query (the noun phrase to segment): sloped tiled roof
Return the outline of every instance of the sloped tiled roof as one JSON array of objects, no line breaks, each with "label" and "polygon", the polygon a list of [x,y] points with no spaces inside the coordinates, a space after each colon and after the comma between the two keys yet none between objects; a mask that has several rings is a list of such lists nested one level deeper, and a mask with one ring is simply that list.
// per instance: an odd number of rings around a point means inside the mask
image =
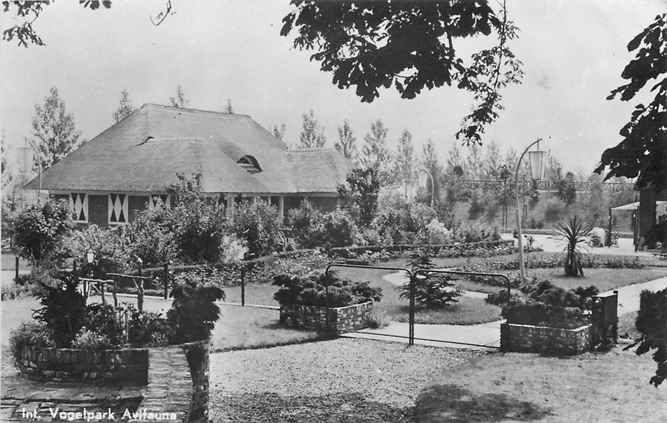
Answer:
[{"label": "sloped tiled roof", "polygon": [[[193,109],[183,109],[145,103],[141,108],[86,143],[43,173],[41,179],[41,188],[45,190],[83,191],[161,192],[177,181],[177,172],[186,175],[201,174],[202,191],[207,192],[252,193],[281,193],[336,192],[336,187],[343,182],[349,169],[349,163],[337,151],[324,149],[288,151],[287,146],[246,115],[220,113]],[[255,157],[262,172],[250,173],[236,162],[247,154]],[[26,185],[26,189],[39,189],[39,182],[35,179]]]}]

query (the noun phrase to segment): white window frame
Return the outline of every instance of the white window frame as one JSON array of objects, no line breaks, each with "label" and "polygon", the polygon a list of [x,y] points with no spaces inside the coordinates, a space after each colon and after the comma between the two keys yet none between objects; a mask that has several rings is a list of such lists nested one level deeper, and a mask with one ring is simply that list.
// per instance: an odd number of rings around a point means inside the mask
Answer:
[{"label": "white window frame", "polygon": [[[73,222],[78,223],[88,223],[89,216],[88,201],[88,194],[79,192],[70,192],[68,196],[69,200],[70,209],[70,213]],[[83,201],[81,204],[81,209],[77,210],[75,209],[76,205],[73,195],[83,195]],[[81,211],[83,211],[84,216],[84,220],[80,220],[79,217]]]},{"label": "white window frame", "polygon": [[[170,208],[170,194],[169,194],[153,194],[149,195],[149,201],[148,208],[151,210],[155,208],[155,201],[153,200],[161,200],[165,208]],[[165,196],[166,195],[166,200],[162,201],[161,197]]]},{"label": "white window frame", "polygon": [[[129,195],[125,193],[111,193],[107,195],[108,201],[108,205],[107,209],[108,213],[108,225],[125,225],[129,222],[128,207],[129,199]],[[125,222],[111,221],[112,212],[114,209],[114,205],[112,202],[112,196],[118,196],[122,195],[125,201],[121,205],[121,210],[120,210],[125,217]]]}]

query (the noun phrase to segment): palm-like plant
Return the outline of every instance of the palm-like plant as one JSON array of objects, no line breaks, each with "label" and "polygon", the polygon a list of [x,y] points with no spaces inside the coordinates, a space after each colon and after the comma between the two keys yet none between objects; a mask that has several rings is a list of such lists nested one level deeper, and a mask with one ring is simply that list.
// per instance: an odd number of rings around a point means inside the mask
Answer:
[{"label": "palm-like plant", "polygon": [[557,233],[563,237],[568,242],[565,248],[566,256],[564,266],[566,276],[584,276],[583,269],[581,263],[581,252],[578,245],[586,242],[586,238],[590,233],[593,227],[590,223],[585,223],[581,218],[575,216],[569,220],[567,224],[559,223],[556,229]]}]

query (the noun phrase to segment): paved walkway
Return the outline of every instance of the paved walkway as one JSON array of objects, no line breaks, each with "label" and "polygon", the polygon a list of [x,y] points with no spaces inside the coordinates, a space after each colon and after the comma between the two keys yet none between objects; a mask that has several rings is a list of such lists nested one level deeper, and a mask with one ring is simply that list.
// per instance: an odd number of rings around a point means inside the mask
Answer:
[{"label": "paved walkway", "polygon": [[[587,253],[606,255],[632,255],[637,256],[652,257],[653,253],[642,251],[634,252],[633,240],[629,238],[618,238],[618,246],[614,247],[592,247],[585,245],[579,246],[583,251]],[[540,234],[526,235],[525,233],[523,237],[532,236],[534,240],[533,246],[543,249],[546,252],[562,252],[566,244],[562,237],[557,235],[544,235]],[[501,238],[505,240],[515,240],[512,233],[502,233]]]},{"label": "paved walkway", "polygon": [[[491,351],[499,348],[500,344],[500,321],[471,325],[423,324],[415,324],[415,338],[423,338],[415,340],[415,344],[439,347],[456,348]],[[388,326],[378,329],[365,329],[361,331],[342,335],[346,337],[381,340],[396,342],[408,343],[409,323],[391,322]],[[387,335],[399,335],[407,338],[398,338]]]},{"label": "paved walkway", "polygon": [[[493,350],[500,345],[500,326],[502,320],[493,322],[471,325],[419,324],[415,324],[415,338],[423,338],[423,340],[415,340],[415,344],[439,347],[458,348],[481,350]],[[641,291],[646,290],[656,291],[667,288],[667,276],[655,280],[618,288],[619,302],[618,311],[619,315],[639,311],[639,299]],[[396,342],[408,343],[409,323],[391,322],[388,326],[378,329],[365,329],[361,331],[344,335],[348,337],[391,341]],[[406,276],[401,272],[386,275],[382,278],[398,286],[406,281]],[[486,294],[466,291],[466,295],[486,297]],[[407,338],[398,338],[390,335],[406,337]],[[441,340],[450,342],[435,341]]]},{"label": "paved walkway", "polygon": [[[637,311],[639,310],[640,293],[644,290],[657,291],[667,288],[667,276],[654,280],[622,287],[618,288],[619,303],[618,308],[618,313],[619,315]],[[610,293],[613,291],[608,291],[605,293]]]}]

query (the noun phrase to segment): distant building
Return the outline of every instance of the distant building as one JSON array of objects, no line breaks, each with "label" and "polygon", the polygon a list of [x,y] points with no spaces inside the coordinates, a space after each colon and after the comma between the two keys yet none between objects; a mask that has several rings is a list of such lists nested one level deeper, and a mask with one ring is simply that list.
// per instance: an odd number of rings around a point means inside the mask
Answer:
[{"label": "distant building", "polygon": [[351,165],[342,155],[333,149],[288,150],[286,145],[248,116],[150,104],[145,104],[139,109],[86,143],[28,183],[26,189],[47,190],[52,197],[69,201],[74,221],[102,226],[124,224],[133,220],[137,212],[153,206],[160,199],[170,204],[169,188],[178,183],[177,173],[189,177],[199,173],[201,191],[224,203],[230,215],[236,203],[245,199],[261,198],[276,206],[284,217],[288,209],[297,208],[305,198],[320,209],[329,210],[337,207],[337,188],[345,179]]},{"label": "distant building", "polygon": [[637,219],[637,227],[636,234],[638,247],[643,247],[654,248],[653,244],[656,240],[664,243],[667,233],[656,233],[651,236],[650,233],[659,222],[667,219],[667,213],[664,205],[667,200],[667,189],[658,192],[654,189],[649,188],[640,191]]}]

